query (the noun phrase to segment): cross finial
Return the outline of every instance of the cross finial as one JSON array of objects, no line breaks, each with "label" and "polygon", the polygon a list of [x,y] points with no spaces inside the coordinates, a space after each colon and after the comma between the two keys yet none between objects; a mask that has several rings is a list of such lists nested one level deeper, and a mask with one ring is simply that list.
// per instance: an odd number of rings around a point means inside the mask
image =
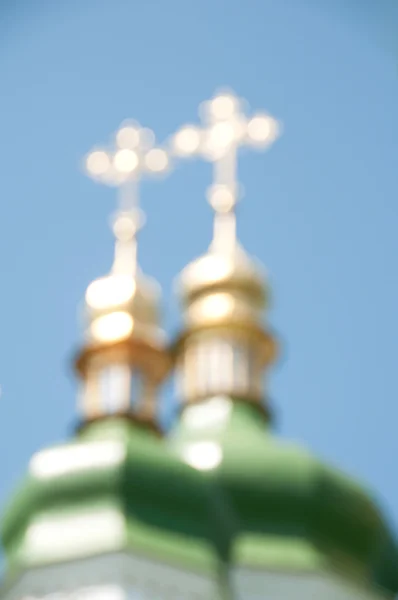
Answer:
[{"label": "cross finial", "polygon": [[118,208],[113,223],[113,231],[116,239],[113,272],[135,274],[136,268],[136,235],[143,223],[142,215],[138,205],[138,188],[140,180],[145,176],[162,174],[168,170],[170,162],[168,153],[163,149],[155,146],[155,136],[150,129],[143,128],[135,122],[129,121],[123,123],[116,133],[113,146],[109,149],[100,148],[92,150],[86,157],[85,165],[87,174],[93,179],[101,183],[118,188],[119,194]]},{"label": "cross finial", "polygon": [[266,113],[256,113],[250,118],[246,117],[243,108],[243,101],[230,92],[226,92],[218,94],[208,101],[202,104],[200,108],[200,115],[204,124],[203,129],[193,125],[187,125],[181,128],[174,136],[172,142],[172,150],[175,155],[182,158],[198,155],[213,163],[214,172],[213,183],[208,192],[208,199],[215,212],[214,231],[212,246],[216,251],[231,251],[236,245],[236,228],[235,209],[239,194],[237,176],[237,154],[240,147],[249,146],[260,149],[266,148],[277,138],[279,131],[278,122]]}]

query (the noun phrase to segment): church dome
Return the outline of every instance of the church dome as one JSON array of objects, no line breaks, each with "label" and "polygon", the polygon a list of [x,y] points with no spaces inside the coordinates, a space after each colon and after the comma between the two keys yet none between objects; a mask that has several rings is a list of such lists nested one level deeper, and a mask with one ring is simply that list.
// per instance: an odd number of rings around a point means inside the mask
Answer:
[{"label": "church dome", "polygon": [[254,303],[263,306],[268,296],[268,289],[265,276],[265,272],[261,264],[250,258],[238,242],[229,252],[220,252],[211,248],[208,252],[189,264],[182,272],[179,279],[180,294],[186,303],[196,296],[211,292],[213,290],[240,290],[251,296]]},{"label": "church dome", "polygon": [[191,263],[183,270],[178,279],[178,287],[185,309],[183,314],[186,328],[178,343],[180,345],[188,335],[217,329],[226,333],[236,330],[242,335],[248,335],[257,339],[262,349],[258,351],[266,361],[273,361],[277,351],[276,344],[271,335],[264,334],[261,326],[264,316],[264,309],[268,303],[269,289],[264,270],[261,265],[249,256],[237,242],[229,251],[220,251],[211,247],[208,252]]},{"label": "church dome", "polygon": [[[88,336],[94,339],[98,338],[102,341],[101,334],[102,330],[106,339],[106,321],[115,321],[115,315],[123,314],[126,322],[126,336],[132,336],[138,339],[142,339],[156,344],[163,339],[164,335],[159,325],[160,321],[160,288],[155,280],[146,276],[137,268],[137,274],[123,273],[111,273],[92,282],[88,288],[86,294],[85,311],[88,324]],[[112,322],[112,327],[108,327],[113,334],[117,329]]]},{"label": "church dome", "polygon": [[170,438],[171,447],[187,462],[198,469],[209,473],[228,503],[236,527],[231,544],[231,561],[240,569],[264,568],[267,572],[318,573],[332,572],[367,587],[379,587],[390,593],[398,592],[398,575],[396,569],[398,550],[389,533],[389,527],[376,503],[365,487],[317,459],[305,447],[279,439],[264,429],[264,420],[259,411],[236,398],[220,398],[209,400],[207,404],[186,407],[179,424]]},{"label": "church dome", "polygon": [[[178,579],[178,571],[192,572],[191,585],[195,585],[195,577],[207,579],[207,592],[212,598],[218,566],[225,555],[226,545],[220,525],[220,513],[218,501],[210,482],[198,472],[167,452],[161,439],[132,423],[117,417],[90,424],[72,441],[40,451],[32,458],[28,474],[11,500],[2,520],[2,539],[9,565],[7,585],[16,585],[21,575],[27,581],[30,573],[42,569],[41,587],[52,586],[57,566],[68,565],[84,573],[86,562],[112,555],[119,572],[124,562],[123,556],[130,556],[139,561],[142,557],[144,568],[142,573],[130,573],[135,577],[144,579],[144,591],[159,584],[168,586],[167,580],[157,580],[157,570],[175,569],[175,580],[169,582],[176,595],[185,595],[194,590],[178,589],[185,582]],[[108,570],[112,561],[108,560]]]}]

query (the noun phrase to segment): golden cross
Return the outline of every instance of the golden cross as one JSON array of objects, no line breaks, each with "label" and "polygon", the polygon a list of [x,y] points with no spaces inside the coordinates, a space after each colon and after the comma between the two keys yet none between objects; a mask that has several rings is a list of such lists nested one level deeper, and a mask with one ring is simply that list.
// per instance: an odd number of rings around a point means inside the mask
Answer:
[{"label": "golden cross", "polygon": [[213,163],[213,183],[208,192],[208,199],[215,213],[214,226],[214,233],[212,247],[218,251],[232,251],[236,244],[236,226],[235,207],[239,198],[237,174],[237,156],[240,147],[248,146],[253,148],[262,149],[269,147],[279,135],[279,127],[277,121],[269,115],[264,113],[257,113],[248,119],[243,110],[243,101],[233,94],[228,92],[218,94],[208,101],[202,104],[200,108],[200,114],[203,124],[202,128],[192,125],[185,125],[172,137],[172,153],[179,158],[185,158],[199,156]]},{"label": "golden cross", "polygon": [[130,121],[122,124],[116,133],[112,149],[97,148],[91,151],[86,157],[85,166],[87,174],[93,179],[101,183],[118,188],[119,202],[113,225],[113,231],[116,239],[115,248],[115,257],[112,271],[120,273],[135,274],[137,266],[137,234],[143,223],[142,213],[139,209],[139,183],[143,177],[165,173],[169,168],[170,162],[168,153],[163,149],[155,146],[155,136],[150,129],[142,128],[139,124]]}]

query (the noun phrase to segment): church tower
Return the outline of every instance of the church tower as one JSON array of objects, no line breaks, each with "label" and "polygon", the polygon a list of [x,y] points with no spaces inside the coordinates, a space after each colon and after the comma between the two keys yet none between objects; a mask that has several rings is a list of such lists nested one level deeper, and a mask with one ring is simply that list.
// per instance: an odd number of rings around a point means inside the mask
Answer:
[{"label": "church tower", "polygon": [[261,113],[247,119],[241,110],[238,99],[230,94],[221,94],[200,106],[205,125],[203,129],[187,126],[181,129],[174,137],[174,149],[177,154],[189,156],[195,153],[210,161],[214,167],[214,181],[208,192],[208,199],[215,213],[213,238],[208,252],[185,268],[179,279],[179,287],[184,310],[185,327],[174,348],[180,393],[188,404],[195,404],[210,397],[226,395],[249,403],[268,415],[269,407],[263,403],[263,378],[266,367],[275,359],[276,343],[269,331],[263,327],[263,312],[268,303],[268,290],[262,266],[247,255],[237,239],[235,207],[239,194],[239,187],[235,179],[237,152],[240,146],[267,147],[276,139],[279,129],[278,123],[271,117]]},{"label": "church tower", "polygon": [[181,157],[201,156],[214,164],[214,180],[208,192],[208,198],[215,213],[213,238],[208,252],[187,266],[180,275],[178,285],[185,324],[172,349],[177,381],[177,392],[183,410],[169,437],[169,445],[177,455],[216,482],[229,505],[235,525],[230,551],[230,574],[232,591],[239,600],[258,599],[286,600],[292,598],[312,598],[332,600],[365,600],[394,597],[398,590],[398,551],[387,524],[370,494],[350,478],[322,463],[305,448],[279,440],[272,432],[270,408],[265,387],[267,369],[277,356],[277,346],[265,318],[270,292],[264,271],[256,260],[248,256],[237,239],[235,209],[240,192],[236,174],[238,150],[243,146],[266,148],[277,138],[280,128],[273,117],[261,113],[248,117],[244,111],[245,103],[233,94],[225,91],[200,107],[204,127],[189,125],[177,132],[173,138],[174,152]]},{"label": "church tower", "polygon": [[137,233],[142,218],[138,206],[138,184],[141,177],[167,171],[169,159],[166,150],[153,147],[152,133],[131,122],[119,128],[112,151],[97,149],[88,155],[86,165],[89,175],[102,182],[118,187],[120,192],[119,206],[113,221],[115,256],[110,273],[92,282],[87,289],[85,301],[86,330],[84,343],[76,359],[76,369],[80,379],[79,404],[81,423],[73,439],[66,443],[42,450],[33,456],[26,476],[11,500],[2,521],[2,539],[7,561],[6,577],[0,593],[3,600],[103,600],[194,598],[198,600],[215,600],[227,591],[225,567],[227,545],[222,526],[222,504],[212,486],[201,474],[167,451],[156,418],[156,399],[159,387],[172,366],[159,319],[159,287],[142,273],[137,264]]},{"label": "church tower", "polygon": [[110,151],[96,149],[89,154],[86,160],[87,173],[101,183],[116,186],[119,190],[119,207],[113,219],[112,226],[115,238],[115,252],[113,264],[109,274],[94,281],[88,287],[85,300],[86,332],[86,342],[76,360],[77,371],[82,380],[80,409],[85,423],[108,415],[128,415],[139,421],[154,425],[156,418],[155,396],[158,387],[168,374],[170,363],[165,346],[165,335],[160,326],[159,313],[159,286],[155,281],[143,275],[137,263],[137,234],[142,223],[143,215],[138,206],[138,185],[141,177],[164,172],[168,169],[168,154],[162,149],[153,147],[153,133],[133,123],[125,123],[116,134],[116,147]]}]

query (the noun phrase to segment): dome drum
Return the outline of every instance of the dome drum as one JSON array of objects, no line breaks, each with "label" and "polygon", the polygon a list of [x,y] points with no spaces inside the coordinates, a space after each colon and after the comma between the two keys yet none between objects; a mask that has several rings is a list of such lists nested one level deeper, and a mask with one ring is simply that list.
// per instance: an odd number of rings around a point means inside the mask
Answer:
[{"label": "dome drum", "polygon": [[183,331],[175,341],[171,349],[171,355],[174,362],[191,346],[200,341],[216,337],[228,338],[231,342],[235,342],[249,348],[251,347],[255,348],[255,353],[262,367],[271,364],[277,359],[278,353],[278,345],[276,340],[270,332],[262,329],[257,326],[248,326],[248,324],[235,321],[237,322],[220,322],[212,326],[200,327],[199,326],[187,328]]},{"label": "dome drum", "polygon": [[192,330],[181,337],[174,349],[174,353],[179,395],[186,404],[200,402],[206,398],[221,395],[231,395],[238,398],[245,398],[249,403],[261,404],[263,397],[263,376],[264,366],[275,357],[276,345],[271,335],[255,328],[250,330],[246,327],[238,327],[235,323],[235,327],[220,325],[205,329]]}]

